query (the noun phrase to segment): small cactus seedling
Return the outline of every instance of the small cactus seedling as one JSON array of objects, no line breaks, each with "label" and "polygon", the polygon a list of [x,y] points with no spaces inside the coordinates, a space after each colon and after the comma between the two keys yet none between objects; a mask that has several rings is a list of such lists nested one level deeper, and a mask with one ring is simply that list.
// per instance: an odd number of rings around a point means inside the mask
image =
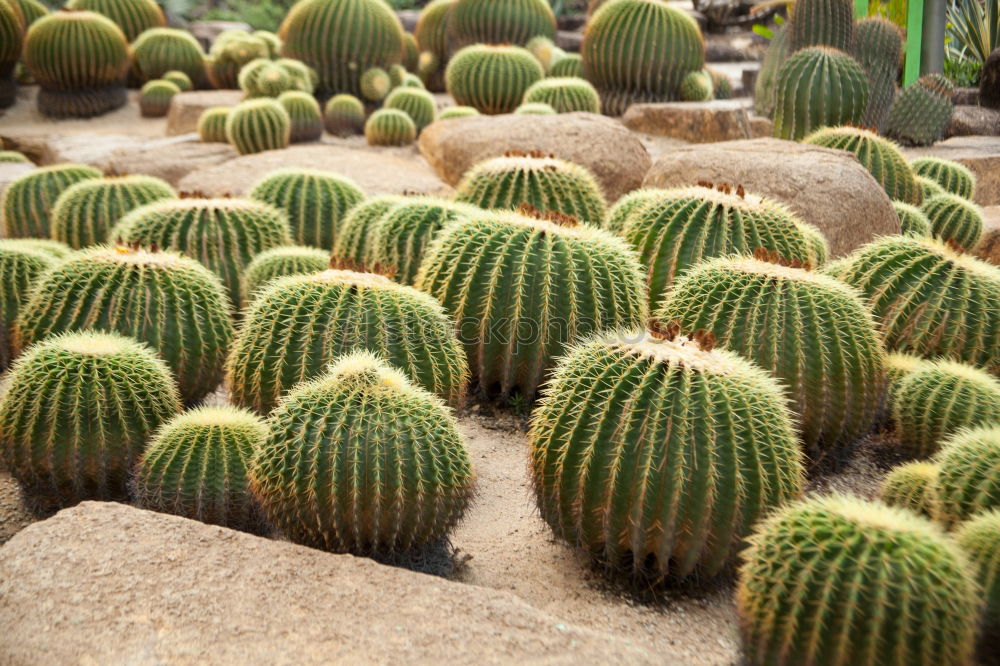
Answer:
[{"label": "small cactus seedling", "polygon": [[933,518],[936,512],[936,483],[938,468],[935,464],[924,462],[910,462],[896,467],[884,478],[879,491],[880,499],[887,505],[907,509],[927,518]]},{"label": "small cactus seedling", "polygon": [[467,47],[456,53],[449,63],[446,73],[447,89],[458,105],[472,106],[482,113],[492,115],[512,112],[520,105],[527,90],[535,83],[544,78],[544,71],[540,63],[527,51],[521,47],[477,44]]},{"label": "small cactus seedling", "polygon": [[946,525],[954,526],[983,512],[1000,509],[1000,421],[976,428],[960,431],[944,442],[935,460],[939,467],[939,472],[936,487],[938,495],[937,518]]},{"label": "small cactus seedling", "polygon": [[712,100],[714,92],[710,75],[703,70],[695,70],[687,73],[681,82],[679,93],[680,100],[691,102],[702,102]]},{"label": "small cactus seedling", "polygon": [[287,91],[278,96],[278,102],[284,107],[290,118],[290,143],[311,142],[319,140],[323,132],[323,119],[319,105],[311,94],[299,91]]},{"label": "small cactus seedling", "polygon": [[172,70],[167,72],[163,75],[162,80],[168,81],[176,85],[181,92],[186,92],[193,89],[193,84],[189,76],[185,73],[178,70]]},{"label": "small cactus seedling", "polygon": [[931,179],[937,183],[947,192],[972,201],[976,183],[975,174],[961,163],[948,160],[930,157],[923,157],[915,160],[910,164],[917,174]]},{"label": "small cactus seedling", "polygon": [[942,194],[925,201],[920,210],[926,215],[931,224],[932,235],[939,240],[954,245],[966,251],[974,249],[979,243],[983,232],[984,222],[981,210],[975,204],[960,196],[949,194]]},{"label": "small cactus seedling", "polygon": [[416,140],[417,130],[414,122],[408,114],[400,110],[383,108],[370,115],[365,125],[364,131],[367,143],[373,146],[403,146],[411,144]]},{"label": "small cactus seedling", "polygon": [[0,203],[0,213],[2,217],[3,237],[8,238],[49,238],[51,234],[51,213],[60,195],[72,185],[102,176],[100,171],[92,167],[80,164],[59,164],[34,170],[16,179],[4,190]]},{"label": "small cactus seedling", "polygon": [[522,100],[526,103],[544,103],[552,107],[557,113],[582,112],[600,113],[601,103],[599,94],[592,84],[582,78],[558,78],[548,77],[537,82],[527,89]]},{"label": "small cactus seedling", "polygon": [[395,109],[405,112],[413,120],[418,134],[428,125],[435,121],[437,113],[435,100],[432,95],[425,90],[409,87],[399,87],[391,92],[385,100],[384,109]]},{"label": "small cactus seedling", "polygon": [[392,81],[387,71],[379,67],[374,67],[364,72],[360,78],[360,89],[361,97],[370,102],[377,103],[385,99],[393,87]]},{"label": "small cactus seedling", "polygon": [[141,115],[145,117],[166,117],[173,97],[181,92],[179,88],[171,82],[164,79],[154,79],[144,84],[140,92],[139,106]]},{"label": "small cactus seedling", "polygon": [[198,121],[197,128],[200,141],[208,143],[228,143],[229,139],[226,133],[226,126],[231,107],[218,106],[209,108],[203,111]]}]

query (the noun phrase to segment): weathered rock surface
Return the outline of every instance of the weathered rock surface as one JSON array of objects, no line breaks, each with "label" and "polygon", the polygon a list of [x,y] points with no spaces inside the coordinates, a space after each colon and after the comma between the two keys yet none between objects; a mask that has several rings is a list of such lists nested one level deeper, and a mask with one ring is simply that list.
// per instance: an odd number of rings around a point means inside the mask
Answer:
[{"label": "weathered rock surface", "polygon": [[983,206],[984,230],[981,242],[976,251],[976,255],[980,258],[993,264],[1000,266],[1000,206]]},{"label": "weathered rock surface", "polygon": [[695,183],[700,180],[722,183],[741,184],[750,192],[771,197],[787,204],[805,220],[817,226],[828,238],[832,257],[842,256],[879,235],[899,233],[899,221],[885,192],[853,155],[839,151],[770,138],[682,147],[661,156],[648,173],[643,184],[648,187],[670,187]]},{"label": "weathered rock surface", "polygon": [[716,100],[708,102],[680,102],[631,105],[622,120],[626,127],[635,131],[681,139],[694,143],[708,143],[753,138],[748,112],[749,104],[746,100]]},{"label": "weathered rock surface", "polygon": [[658,663],[661,656],[640,649],[613,635],[583,629],[535,609],[509,593],[455,583],[353,557],[327,553],[117,504],[87,502],[22,530],[0,550],[0,613],[4,664],[223,664],[440,663],[444,654],[448,663]]},{"label": "weathered rock surface", "polygon": [[166,135],[171,136],[181,135],[196,132],[199,118],[206,109],[217,106],[235,106],[243,99],[243,92],[239,90],[206,90],[185,92],[175,95],[170,104],[166,124]]},{"label": "weathered rock surface", "polygon": [[120,148],[113,151],[106,159],[94,164],[101,168],[125,174],[145,174],[160,177],[176,187],[186,175],[197,169],[226,163],[239,157],[237,151],[228,144],[216,143],[201,143],[195,135],[186,135],[147,142],[130,148]]},{"label": "weathered rock surface", "polygon": [[1000,110],[995,110],[980,106],[966,105],[956,105],[950,120],[944,132],[944,137],[963,136],[1000,136]]},{"label": "weathered rock surface", "polygon": [[124,134],[108,134],[96,136],[83,133],[61,134],[54,132],[40,132],[36,129],[28,132],[11,131],[0,129],[0,137],[5,145],[22,153],[36,163],[43,166],[67,162],[99,164],[106,160],[110,154],[119,149],[133,149],[149,143],[152,139]]},{"label": "weathered rock surface", "polygon": [[752,138],[761,138],[772,137],[774,133],[774,125],[772,120],[764,116],[752,114],[749,119]]},{"label": "weathered rock surface", "polygon": [[614,120],[596,114],[584,113],[571,113],[548,116],[510,115],[453,119],[437,122],[424,129],[419,140],[420,151],[440,177],[450,185],[456,185],[467,170],[478,162],[501,155],[510,150],[530,151],[537,150],[586,167],[596,176],[610,203],[641,185],[642,179],[652,162],[640,139]]},{"label": "weathered rock surface", "polygon": [[925,155],[958,161],[973,171],[977,179],[974,201],[982,206],[1000,205],[1000,137],[962,136],[951,138],[928,147],[910,149],[905,151],[909,159]]},{"label": "weathered rock surface", "polygon": [[349,177],[370,194],[390,193],[397,194],[407,193],[449,195],[452,189],[441,181],[412,148],[356,148],[333,144],[311,144],[290,147],[283,150],[269,151],[235,158],[229,161],[190,172],[179,183],[180,188],[186,190],[200,190],[212,195],[232,194],[237,195],[245,194],[268,173],[279,168],[300,167],[330,171]]}]

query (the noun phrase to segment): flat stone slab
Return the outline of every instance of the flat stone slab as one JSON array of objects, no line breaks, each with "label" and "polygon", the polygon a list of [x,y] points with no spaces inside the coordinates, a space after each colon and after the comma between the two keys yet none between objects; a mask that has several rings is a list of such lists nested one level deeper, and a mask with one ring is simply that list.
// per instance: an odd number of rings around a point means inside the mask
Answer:
[{"label": "flat stone slab", "polygon": [[87,502],[23,529],[0,550],[0,625],[3,629],[3,662],[13,664],[297,664],[414,663],[418,664],[549,663],[656,664],[663,656],[637,648],[612,634],[587,630],[532,607],[511,594],[381,565],[366,559],[328,553],[118,504]]},{"label": "flat stone slab", "polygon": [[175,95],[171,101],[166,122],[166,134],[170,136],[183,135],[197,131],[198,121],[201,115],[206,109],[218,106],[235,106],[242,101],[244,94],[239,90],[207,90],[185,92]]},{"label": "flat stone slab", "polygon": [[753,138],[748,111],[749,105],[746,101],[734,100],[715,100],[707,102],[687,102],[636,104],[629,107],[622,120],[626,127],[634,131],[680,139],[693,143],[706,143]]},{"label": "flat stone slab", "polygon": [[928,147],[905,149],[908,159],[914,159],[921,156],[930,156],[958,161],[973,171],[977,179],[977,185],[974,194],[974,201],[982,206],[1000,205],[1000,137],[978,136],[960,136],[951,138]]},{"label": "flat stone slab", "polygon": [[1000,206],[987,206],[982,208],[984,221],[984,232],[980,243],[976,251],[976,255],[980,258],[993,264],[1000,266]]},{"label": "flat stone slab", "polygon": [[185,176],[193,171],[227,163],[239,157],[238,152],[228,144],[218,143],[201,143],[196,135],[190,134],[147,142],[130,148],[121,148],[114,151],[97,165],[101,168],[124,174],[145,174],[159,177],[177,187]]},{"label": "flat stone slab", "polygon": [[948,125],[944,133],[946,137],[961,136],[1000,136],[1000,111],[976,105],[956,105]]}]

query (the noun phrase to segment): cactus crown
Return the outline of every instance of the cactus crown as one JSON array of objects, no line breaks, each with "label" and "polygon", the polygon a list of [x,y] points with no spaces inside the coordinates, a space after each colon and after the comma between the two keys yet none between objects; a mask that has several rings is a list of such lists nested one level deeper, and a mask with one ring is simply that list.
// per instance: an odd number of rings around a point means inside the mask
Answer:
[{"label": "cactus crown", "polygon": [[976,180],[974,173],[964,165],[958,162],[930,157],[923,157],[915,160],[910,164],[917,174],[931,179],[942,187],[945,191],[971,200],[975,189]]},{"label": "cactus crown", "polygon": [[120,27],[129,43],[133,42],[140,34],[149,29],[166,26],[166,18],[163,12],[154,0],[69,0],[65,6],[70,9],[92,11],[106,16]]},{"label": "cactus crown", "polygon": [[445,74],[448,92],[454,97],[456,104],[473,107],[485,114],[510,113],[520,105],[525,93],[532,84],[544,78],[545,73],[541,65],[527,50],[515,46],[476,44],[462,49],[455,54],[449,63]]}]

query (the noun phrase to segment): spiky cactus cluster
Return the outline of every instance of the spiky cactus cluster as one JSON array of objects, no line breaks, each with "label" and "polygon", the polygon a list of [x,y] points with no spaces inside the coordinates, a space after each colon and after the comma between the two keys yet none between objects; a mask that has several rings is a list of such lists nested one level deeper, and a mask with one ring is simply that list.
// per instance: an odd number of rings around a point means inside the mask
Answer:
[{"label": "spiky cactus cluster", "polygon": [[816,130],[825,127],[860,123],[868,103],[870,92],[866,74],[859,64],[847,54],[832,48],[820,46],[806,48],[796,52],[781,65],[776,77],[774,99],[774,136],[785,139],[799,140]]},{"label": "spiky cactus cluster", "polygon": [[58,118],[96,116],[123,106],[126,101],[125,80],[129,65],[129,46],[120,28],[109,19],[99,14],[86,11],[61,11],[43,17],[35,22],[28,31],[24,43],[24,64],[40,88],[37,99],[38,110],[44,115]]},{"label": "spiky cactus cluster", "polygon": [[227,407],[200,407],[180,415],[165,424],[158,430],[136,466],[133,488],[136,502],[141,508],[178,515],[195,520],[240,529],[259,529],[263,521],[256,503],[249,490],[248,467],[255,452],[262,446],[268,435],[267,424],[258,416],[248,411]]},{"label": "spiky cactus cluster", "polygon": [[[704,66],[705,47],[703,38],[696,22],[681,10],[658,0],[625,0],[604,5],[589,20],[581,48],[582,63],[585,76],[601,94],[603,110],[607,115],[621,115],[633,103],[671,101],[677,99],[681,82],[688,72],[699,70]],[[658,48],[649,48],[649,44],[657,44]]]},{"label": "spiky cactus cluster", "polygon": [[899,148],[890,141],[882,138],[873,132],[855,127],[835,127],[821,129],[804,138],[804,143],[850,152],[854,155],[884,189],[890,199],[918,205],[922,202],[922,193],[915,179],[915,175]]},{"label": "spiky cactus cluster", "polygon": [[228,138],[226,132],[226,125],[231,107],[218,106],[205,109],[199,118],[197,126],[200,141],[208,143],[228,143]]},{"label": "spiky cactus cluster", "polygon": [[975,189],[976,181],[974,174],[962,164],[954,161],[930,157],[923,157],[912,161],[911,166],[916,174],[929,178],[942,187],[947,192],[971,200]]},{"label": "spiky cactus cluster", "polygon": [[540,513],[558,536],[583,549],[610,568],[623,569],[637,576],[717,575],[760,516],[801,493],[802,464],[791,416],[781,389],[766,372],[735,354],[665,332],[624,332],[578,344],[560,362],[532,419],[530,438],[532,474]]},{"label": "spiky cactus cluster", "polygon": [[121,335],[88,331],[52,336],[27,351],[14,365],[6,393],[0,403],[0,456],[14,477],[30,490],[62,506],[88,499],[124,499],[131,468],[155,430],[181,410],[177,391],[169,369],[153,350]]},{"label": "spiky cactus cluster", "polygon": [[564,78],[550,77],[538,81],[526,90],[523,99],[524,103],[542,103],[550,105],[557,113],[566,113],[580,111],[595,113],[600,113],[600,97],[594,86],[584,79],[568,77]]},{"label": "spiky cactus cluster", "polygon": [[982,512],[1000,508],[1000,421],[991,424],[958,432],[944,442],[935,460],[939,468],[936,488],[938,493],[937,516],[945,525],[954,526]]},{"label": "spiky cactus cluster", "polygon": [[543,213],[554,212],[575,217],[580,221],[595,226],[600,226],[606,211],[605,200],[599,184],[591,173],[578,165],[538,153],[522,153],[511,150],[505,156],[484,161],[468,171],[456,189],[456,200],[486,209],[516,209],[523,204],[529,204]]},{"label": "spiky cactus cluster", "polygon": [[442,539],[462,515],[471,498],[474,479],[470,460],[454,420],[439,398],[413,385],[403,373],[366,352],[341,357],[326,375],[295,388],[271,416],[269,436],[252,461],[252,486],[272,522],[294,541],[328,550],[366,554],[383,554],[406,550]]},{"label": "spiky cactus cluster", "polygon": [[293,143],[317,141],[323,134],[323,118],[318,102],[311,94],[299,91],[287,91],[278,96],[278,102],[284,107],[290,118],[290,142]]},{"label": "spiky cactus cluster", "polygon": [[22,54],[25,36],[25,24],[15,0],[0,0],[0,109],[7,108],[15,103],[17,94],[17,82],[15,78],[15,73]]},{"label": "spiky cactus cluster", "polygon": [[862,124],[867,127],[879,128],[883,125],[896,95],[896,87],[903,56],[903,34],[899,27],[891,21],[880,17],[870,17],[860,20],[856,25],[854,46],[851,52],[867,74],[870,92],[868,103],[862,119]]},{"label": "spiky cactus cluster", "polygon": [[2,216],[3,237],[8,238],[48,238],[51,234],[51,212],[61,194],[72,185],[86,180],[100,178],[102,175],[100,171],[92,167],[80,164],[59,164],[34,170],[16,179],[4,190],[0,205]]},{"label": "spiky cactus cluster", "polygon": [[289,146],[291,133],[291,118],[283,106],[275,100],[270,98],[246,100],[230,110],[227,115],[225,129],[228,142],[242,155],[285,148]]},{"label": "spiky cactus cluster", "polygon": [[711,100],[714,92],[713,87],[712,80],[709,74],[703,70],[695,70],[687,73],[682,80],[680,86],[678,95],[681,100],[691,102],[701,102]]},{"label": "spiky cactus cluster", "polygon": [[879,490],[880,499],[887,505],[907,509],[926,518],[933,518],[936,511],[936,483],[938,468],[935,464],[924,462],[910,462],[893,468],[883,480]]},{"label": "spiky cactus cluster", "polygon": [[451,8],[448,17],[448,32],[456,47],[460,48],[472,44],[505,44],[526,45],[532,38],[539,35],[554,39],[556,30],[555,16],[546,0],[458,0]]},{"label": "spiky cactus cluster", "polygon": [[173,97],[181,92],[179,87],[173,83],[164,79],[153,79],[144,84],[140,92],[139,106],[141,115],[145,117],[166,117]]},{"label": "spiky cactus cluster", "polygon": [[65,6],[70,9],[91,11],[104,15],[120,27],[129,43],[133,42],[141,33],[152,28],[166,27],[167,23],[165,15],[155,0],[69,0]]},{"label": "spiky cactus cluster", "polygon": [[572,53],[567,53],[553,63],[549,72],[549,76],[554,77],[567,77],[584,78],[584,73],[582,61],[582,57],[578,54]]},{"label": "spiky cactus cluster", "polygon": [[181,71],[188,75],[195,87],[202,88],[207,85],[207,76],[205,64],[205,54],[199,42],[187,31],[173,28],[157,27],[146,30],[133,41],[131,46],[133,74],[138,81],[143,83],[150,80],[162,78],[166,72],[174,70]]},{"label": "spiky cactus cluster", "polygon": [[409,199],[396,195],[379,195],[358,204],[347,213],[339,232],[331,255],[337,259],[362,265],[370,263],[370,241],[374,235],[374,231],[386,213],[396,205]]},{"label": "spiky cactus cluster", "polygon": [[964,198],[953,194],[941,194],[924,202],[920,209],[930,221],[932,235],[941,241],[953,244],[966,251],[973,250],[980,242],[984,226],[983,216],[978,206]]},{"label": "spiky cactus cluster", "polygon": [[176,85],[181,92],[189,91],[193,89],[193,83],[188,75],[181,71],[175,70],[167,71],[163,76],[163,80],[168,81]]},{"label": "spiky cactus cluster", "polygon": [[996,636],[1000,628],[1000,555],[1000,508],[981,513],[963,524],[955,535],[956,542],[966,555],[984,591],[985,603],[983,618],[983,624],[988,636]]},{"label": "spiky cactus cluster", "polygon": [[402,146],[411,144],[416,140],[417,132],[416,125],[408,114],[400,110],[383,108],[373,113],[365,123],[364,131],[367,143],[373,146]]},{"label": "spiky cactus cluster", "polygon": [[239,71],[238,82],[239,87],[245,94],[247,98],[268,97],[276,97],[285,92],[295,89],[295,81],[290,71],[279,63],[268,58],[258,58],[244,65]]},{"label": "spiky cactus cluster", "polygon": [[[469,365],[481,393],[507,396],[516,390],[529,400],[534,397],[545,373],[572,340],[600,331],[641,326],[647,314],[641,270],[637,258],[622,240],[588,226],[578,226],[558,214],[551,220],[495,211],[445,228],[427,253],[416,278],[416,287],[438,299],[459,324],[459,335],[469,359]],[[587,265],[586,276],[579,272]]]},{"label": "spiky cactus cluster", "polygon": [[242,285],[243,303],[249,303],[260,290],[271,281],[279,277],[317,273],[326,270],[330,261],[330,254],[326,251],[312,247],[294,246],[282,246],[268,250],[256,255],[243,273]]},{"label": "spiky cactus cluster", "polygon": [[239,89],[239,73],[245,65],[259,58],[272,59],[277,54],[272,54],[267,40],[256,35],[252,35],[242,30],[226,30],[218,36],[210,49],[207,69],[208,77],[214,87],[220,89]]},{"label": "spiky cactus cluster", "polygon": [[915,180],[922,194],[922,200],[925,201],[940,195],[948,194],[937,182],[929,178],[915,174]]},{"label": "spiky cactus cluster", "polygon": [[443,91],[445,86],[443,75],[450,53],[448,30],[448,21],[450,12],[457,0],[431,0],[421,12],[414,30],[414,34],[420,52],[417,69],[420,77],[428,89],[437,92]]},{"label": "spiky cactus cluster", "polygon": [[481,115],[478,110],[473,107],[467,106],[452,106],[442,110],[438,115],[438,120],[442,120],[456,118],[472,117]]},{"label": "spiky cactus cluster", "polygon": [[854,45],[855,24],[854,19],[854,7],[850,0],[798,0],[789,27],[792,48],[795,52],[808,47],[821,46],[831,47],[849,53]]},{"label": "spiky cactus cluster", "polygon": [[449,63],[446,72],[447,89],[458,105],[471,106],[486,114],[510,113],[521,103],[525,93],[533,84],[544,78],[544,71],[538,61],[524,48],[510,46],[477,44],[467,47],[456,53]]},{"label": "spiky cactus cluster", "polygon": [[941,138],[954,110],[954,106],[951,99],[954,89],[953,85],[940,74],[930,74],[922,77],[906,88],[898,95],[889,112],[884,129],[885,135],[905,145],[929,146]]},{"label": "spiky cactus cluster", "polygon": [[0,370],[7,369],[13,356],[12,342],[13,328],[20,309],[27,299],[29,291],[39,277],[56,262],[55,258],[35,249],[23,246],[16,241],[0,240]]},{"label": "spiky cactus cluster", "polygon": [[630,192],[621,197],[608,211],[601,225],[606,230],[621,235],[632,215],[639,215],[647,207],[655,204],[661,203],[667,190],[659,188],[641,188]]},{"label": "spiky cactus cluster", "polygon": [[330,98],[325,105],[323,118],[326,131],[335,136],[344,137],[363,133],[365,122],[365,111],[363,103],[358,98],[348,94],[340,94]]},{"label": "spiky cactus cluster", "polygon": [[399,87],[392,91],[385,100],[383,108],[400,110],[409,115],[415,126],[418,134],[425,127],[433,122],[436,118],[437,113],[435,100],[431,94],[425,90],[411,87]]},{"label": "spiky cactus cluster", "polygon": [[932,522],[907,511],[835,494],[808,500],[781,510],[758,527],[745,554],[737,595],[744,649],[749,664],[854,664],[860,666],[897,663],[959,666],[971,663],[979,606],[977,585],[960,552]]},{"label": "spiky cactus cluster", "polygon": [[826,276],[749,257],[712,259],[698,264],[676,281],[656,315],[663,322],[677,321],[682,330],[706,329],[716,335],[719,344],[756,362],[786,383],[794,412],[801,418],[801,436],[808,454],[815,460],[852,443],[872,426],[885,388],[885,354],[872,316],[854,290]]},{"label": "spiky cactus cluster", "polygon": [[392,79],[386,70],[379,67],[374,67],[365,71],[361,76],[359,82],[359,86],[361,97],[370,102],[377,103],[383,101],[393,87]]}]

